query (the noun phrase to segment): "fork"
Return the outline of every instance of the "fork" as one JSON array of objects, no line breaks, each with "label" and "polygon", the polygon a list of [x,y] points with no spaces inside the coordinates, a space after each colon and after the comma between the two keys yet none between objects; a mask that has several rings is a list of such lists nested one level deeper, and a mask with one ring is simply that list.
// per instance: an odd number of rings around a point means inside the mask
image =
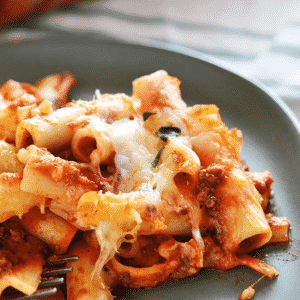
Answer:
[{"label": "fork", "polygon": [[32,295],[26,296],[22,296],[23,294],[19,296],[15,294],[14,296],[8,297],[3,298],[3,300],[27,300],[38,299],[55,294],[57,292],[57,288],[52,286],[60,285],[64,283],[64,277],[54,278],[52,277],[59,275],[64,275],[71,272],[73,268],[58,267],[60,268],[53,268],[51,267],[64,264],[68,262],[76,261],[79,259],[76,255],[72,257],[65,257],[61,258],[51,257],[47,259],[45,267],[41,276],[45,278],[49,277],[49,280],[43,279],[39,285],[37,291]]}]

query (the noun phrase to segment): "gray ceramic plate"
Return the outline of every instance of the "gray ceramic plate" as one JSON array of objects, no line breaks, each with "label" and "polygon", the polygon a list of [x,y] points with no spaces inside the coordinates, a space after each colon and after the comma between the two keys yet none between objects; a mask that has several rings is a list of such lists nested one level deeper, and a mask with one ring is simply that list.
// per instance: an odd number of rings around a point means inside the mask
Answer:
[{"label": "gray ceramic plate", "polygon": [[[229,128],[236,127],[242,130],[244,137],[244,144],[242,155],[252,169],[259,171],[269,170],[275,179],[273,204],[277,215],[288,217],[292,226],[291,237],[294,241],[288,245],[260,251],[257,255],[261,257],[266,256],[263,260],[272,265],[279,271],[280,275],[276,280],[270,281],[264,279],[257,286],[255,299],[290,300],[299,299],[300,287],[298,280],[300,273],[300,262],[294,254],[299,255],[300,225],[300,127],[295,117],[284,103],[261,86],[233,72],[227,67],[222,67],[214,60],[196,52],[155,43],[144,45],[137,43],[130,44],[106,43],[99,41],[73,39],[44,39],[13,45],[0,45],[0,85],[9,78],[33,83],[38,79],[49,74],[69,70],[79,79],[79,84],[72,94],[73,99],[92,97],[95,88],[100,88],[101,92],[120,92],[131,93],[131,81],[137,77],[164,68],[170,74],[179,78],[182,82],[182,96],[189,105],[213,103],[219,107],[223,119]],[[260,276],[247,268],[241,267],[225,273],[209,270],[201,272],[198,276],[154,289],[128,291],[119,299],[212,299],[237,299],[242,290]]]}]

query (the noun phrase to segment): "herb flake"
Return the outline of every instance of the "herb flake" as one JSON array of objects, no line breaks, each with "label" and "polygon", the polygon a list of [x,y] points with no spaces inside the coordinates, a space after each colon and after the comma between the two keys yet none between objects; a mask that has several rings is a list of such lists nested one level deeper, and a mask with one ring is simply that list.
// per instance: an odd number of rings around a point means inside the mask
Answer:
[{"label": "herb flake", "polygon": [[152,167],[154,168],[158,165],[160,158],[162,152],[165,147],[165,144],[160,150],[156,156],[153,162],[152,163]]},{"label": "herb flake", "polygon": [[164,142],[167,142],[167,138],[173,136],[177,136],[181,135],[181,129],[179,127],[167,126],[162,126],[156,133],[156,135],[160,137]]},{"label": "herb flake", "polygon": [[143,120],[145,121],[151,116],[157,114],[153,112],[144,112],[143,115]]}]

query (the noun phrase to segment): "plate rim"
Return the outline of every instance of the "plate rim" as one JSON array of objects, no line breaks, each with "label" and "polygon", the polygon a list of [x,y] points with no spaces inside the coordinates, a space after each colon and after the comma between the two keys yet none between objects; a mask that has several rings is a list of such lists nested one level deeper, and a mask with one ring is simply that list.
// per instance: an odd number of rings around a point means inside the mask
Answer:
[{"label": "plate rim", "polygon": [[77,35],[73,33],[61,34],[56,35],[48,32],[49,33],[30,39],[21,41],[17,43],[13,42],[9,43],[0,43],[0,50],[6,47],[10,48],[11,47],[23,46],[25,44],[30,44],[38,42],[60,42],[64,43],[73,42],[86,44],[87,43],[93,44],[121,46],[133,47],[137,47],[167,51],[188,57],[196,59],[228,72],[238,77],[245,82],[260,90],[274,103],[282,110],[285,115],[291,122],[299,137],[300,137],[300,121],[288,105],[273,91],[257,79],[249,75],[238,69],[229,63],[222,60],[214,56],[180,45],[157,40],[149,39],[140,40],[134,39],[115,39],[112,37],[103,41],[99,37],[95,39],[88,36],[83,37],[81,34]]}]

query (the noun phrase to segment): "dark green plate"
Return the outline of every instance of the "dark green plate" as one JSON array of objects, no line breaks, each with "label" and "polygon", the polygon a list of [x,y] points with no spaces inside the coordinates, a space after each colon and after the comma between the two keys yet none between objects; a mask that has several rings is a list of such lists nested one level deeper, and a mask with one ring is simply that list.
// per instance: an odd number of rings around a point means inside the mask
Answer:
[{"label": "dark green plate", "polygon": [[[78,78],[79,84],[72,94],[73,99],[86,99],[91,98],[96,88],[108,93],[124,92],[131,95],[131,83],[133,79],[160,69],[165,69],[171,75],[178,77],[182,82],[182,97],[189,105],[213,103],[219,107],[223,119],[229,128],[236,127],[242,130],[244,138],[242,156],[251,168],[258,171],[269,170],[275,179],[273,204],[277,215],[288,217],[292,226],[291,237],[294,241],[287,246],[264,250],[256,254],[261,257],[268,254],[263,260],[272,265],[279,271],[280,275],[276,280],[270,281],[264,279],[257,285],[255,299],[272,300],[299,299],[300,291],[299,279],[300,273],[300,260],[288,252],[300,255],[299,249],[300,231],[300,126],[296,118],[283,102],[264,87],[232,71],[215,60],[192,50],[152,42],[144,44],[138,42],[130,44],[111,42],[92,41],[88,39],[67,38],[63,39],[43,39],[11,45],[0,45],[0,85],[8,79],[33,83],[42,77],[55,72],[70,71]],[[242,290],[255,281],[260,276],[244,266],[224,273],[210,270],[202,271],[198,276],[185,280],[179,281],[154,289],[127,291],[120,299],[205,299],[213,300],[220,299],[237,299]]]}]

